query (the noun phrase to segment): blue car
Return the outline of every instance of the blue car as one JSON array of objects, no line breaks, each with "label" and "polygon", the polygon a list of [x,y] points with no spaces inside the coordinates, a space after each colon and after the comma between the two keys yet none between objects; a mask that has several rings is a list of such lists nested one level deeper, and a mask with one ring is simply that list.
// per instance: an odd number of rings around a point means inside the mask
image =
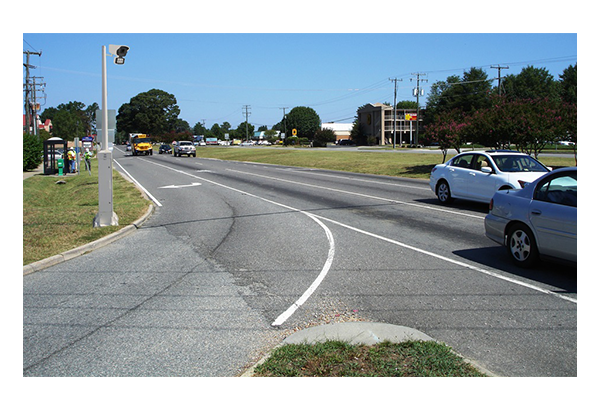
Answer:
[{"label": "blue car", "polygon": [[540,258],[577,264],[577,167],[555,169],[527,185],[522,189],[496,192],[490,203],[490,210],[485,219],[485,232],[487,237],[506,247],[514,263],[522,267],[532,267]]}]

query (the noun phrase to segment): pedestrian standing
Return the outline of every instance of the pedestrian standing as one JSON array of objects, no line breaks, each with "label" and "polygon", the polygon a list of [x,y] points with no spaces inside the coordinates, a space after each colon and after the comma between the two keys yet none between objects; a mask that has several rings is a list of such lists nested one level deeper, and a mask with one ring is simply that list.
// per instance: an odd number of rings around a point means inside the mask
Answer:
[{"label": "pedestrian standing", "polygon": [[87,170],[89,175],[91,175],[91,162],[92,154],[89,149],[86,149],[85,153],[84,154],[84,158],[86,170]]},{"label": "pedestrian standing", "polygon": [[69,172],[74,173],[76,172],[76,154],[73,148],[70,148],[67,154],[68,159],[69,163]]}]

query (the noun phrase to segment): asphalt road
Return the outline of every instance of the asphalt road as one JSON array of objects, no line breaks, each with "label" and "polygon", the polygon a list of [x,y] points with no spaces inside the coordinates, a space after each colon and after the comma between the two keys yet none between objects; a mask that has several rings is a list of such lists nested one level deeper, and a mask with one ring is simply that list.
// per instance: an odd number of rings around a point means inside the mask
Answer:
[{"label": "asphalt road", "polygon": [[170,156],[132,157],[116,149],[114,157],[119,166],[147,190],[157,204],[156,213],[135,234],[92,253],[24,277],[24,376],[122,375],[133,376],[235,376],[292,331],[325,318],[343,317],[413,327],[446,344],[500,376],[577,376],[577,269],[547,263],[529,271],[513,266],[502,248],[485,238],[483,222],[488,206],[457,201],[451,206],[440,206],[425,181],[276,166]]}]

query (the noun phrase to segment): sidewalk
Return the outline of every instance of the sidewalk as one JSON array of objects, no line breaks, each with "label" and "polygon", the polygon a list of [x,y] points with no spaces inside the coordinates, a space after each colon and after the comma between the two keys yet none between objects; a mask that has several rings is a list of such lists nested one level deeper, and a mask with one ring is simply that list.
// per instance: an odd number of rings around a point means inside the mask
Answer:
[{"label": "sidewalk", "polygon": [[23,180],[24,180],[34,175],[43,173],[43,164],[41,164],[34,170],[28,171],[24,171],[23,174]]}]

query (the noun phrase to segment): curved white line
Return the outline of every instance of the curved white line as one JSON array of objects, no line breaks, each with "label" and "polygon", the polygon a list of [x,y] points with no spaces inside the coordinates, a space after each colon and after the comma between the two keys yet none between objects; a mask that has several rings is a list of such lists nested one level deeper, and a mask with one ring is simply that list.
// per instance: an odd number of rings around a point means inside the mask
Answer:
[{"label": "curved white line", "polygon": [[308,289],[304,293],[301,297],[276,319],[271,325],[274,326],[280,326],[312,295],[328,273],[331,267],[335,253],[335,244],[333,236],[328,227],[314,215],[306,212],[300,211],[304,214],[308,216],[320,225],[325,230],[329,243],[329,250],[327,259],[323,268],[318,276]]},{"label": "curved white line", "polygon": [[272,326],[280,326],[312,295],[328,273],[332,265],[335,252],[335,244],[333,236],[328,227],[315,215],[290,206],[273,201],[248,192],[244,191],[204,178],[151,161],[146,160],[142,160],[168,169],[215,185],[259,199],[277,206],[301,213],[309,217],[321,226],[325,231],[329,244],[329,249],[327,258],[323,267],[320,273],[310,286],[297,301],[293,304],[272,323]]}]

